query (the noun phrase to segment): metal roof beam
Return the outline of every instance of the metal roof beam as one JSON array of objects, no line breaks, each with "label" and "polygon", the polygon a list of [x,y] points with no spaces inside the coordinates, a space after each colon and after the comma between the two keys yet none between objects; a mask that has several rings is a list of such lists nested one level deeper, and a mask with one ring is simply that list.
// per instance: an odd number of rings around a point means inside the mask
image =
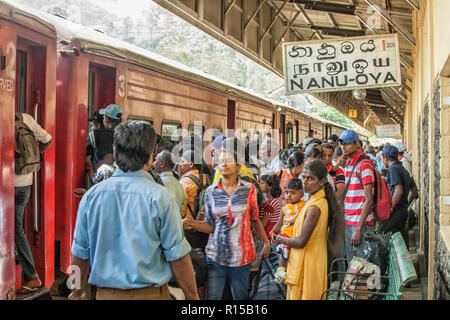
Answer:
[{"label": "metal roof beam", "polygon": [[271,22],[262,35],[259,39],[259,42],[261,42],[270,30],[280,15],[282,10],[284,7],[288,2],[288,0],[285,0],[278,10],[274,17],[273,18]]},{"label": "metal roof beam", "polygon": [[288,25],[284,30],[280,37],[279,38],[274,44],[274,46],[272,52],[274,52],[278,47],[282,41],[282,40],[288,31],[291,29],[292,25],[292,24],[296,19],[300,13],[298,10],[291,21],[288,21]]},{"label": "metal roof beam", "polygon": [[333,3],[322,1],[295,0],[291,2],[298,4],[303,4],[305,7],[305,9],[312,10],[329,12],[333,13],[350,14],[350,15],[354,14],[355,9],[355,5],[349,5],[338,3]]},{"label": "metal roof beam", "polygon": [[418,0],[405,0],[414,10],[419,11],[420,11],[420,4]]},{"label": "metal roof beam", "polygon": [[256,16],[262,7],[266,2],[268,0],[262,0],[249,19],[245,22],[244,27],[244,31],[246,30],[251,22]]},{"label": "metal roof beam", "polygon": [[237,1],[238,0],[234,0],[227,6],[225,6],[225,11],[224,16],[226,17],[233,6],[234,6]]},{"label": "metal roof beam", "polygon": [[391,24],[394,29],[396,30],[404,37],[414,46],[416,46],[416,41],[413,35],[407,30],[398,22],[392,16],[389,12],[389,11],[381,7],[373,0],[365,0],[368,4],[390,24]]},{"label": "metal roof beam", "polygon": [[362,36],[366,34],[364,30],[343,29],[337,28],[333,28],[318,26],[311,26],[310,29],[314,30],[318,30],[322,31],[322,34],[349,37],[358,36]]}]

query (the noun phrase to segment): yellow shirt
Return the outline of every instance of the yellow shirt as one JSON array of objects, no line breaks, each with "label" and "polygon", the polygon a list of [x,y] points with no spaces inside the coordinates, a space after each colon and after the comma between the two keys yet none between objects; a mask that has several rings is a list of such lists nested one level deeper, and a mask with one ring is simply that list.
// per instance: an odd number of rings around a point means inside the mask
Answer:
[{"label": "yellow shirt", "polygon": [[[247,176],[251,178],[251,179],[255,179],[254,178],[251,172],[245,165],[241,165],[241,170],[240,168],[239,175],[240,177]],[[215,173],[213,183],[214,185],[222,176],[219,169],[217,168],[215,171]]]},{"label": "yellow shirt", "polygon": [[280,233],[282,236],[291,238],[293,233],[294,223],[299,213],[300,213],[306,202],[303,200],[299,202],[294,204],[288,204],[282,207],[283,215],[283,225]]},{"label": "yellow shirt", "polygon": [[326,199],[324,190],[322,189],[314,194],[306,203],[295,221],[293,231],[293,237],[299,237],[306,217],[311,206],[316,206],[321,212],[319,219],[307,243],[304,248],[291,248],[290,250],[287,268],[286,283],[288,285],[287,300],[320,300],[322,293],[327,289],[327,241],[328,219],[328,203]]}]

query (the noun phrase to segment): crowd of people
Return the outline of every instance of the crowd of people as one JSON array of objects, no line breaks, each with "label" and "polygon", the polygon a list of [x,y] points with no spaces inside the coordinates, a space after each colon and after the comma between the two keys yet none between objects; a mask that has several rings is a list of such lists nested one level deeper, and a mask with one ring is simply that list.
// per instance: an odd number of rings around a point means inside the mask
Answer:
[{"label": "crowd of people", "polygon": [[[227,293],[234,299],[249,299],[249,289],[262,260],[271,255],[278,256],[273,282],[287,288],[286,300],[320,299],[327,286],[327,275],[330,270],[330,262],[336,258],[351,259],[354,255],[363,256],[365,235],[401,232],[405,239],[408,208],[417,195],[417,187],[411,176],[410,156],[401,144],[387,145],[376,148],[362,142],[353,130],[344,131],[340,136],[332,135],[324,141],[314,138],[312,130],[302,143],[278,151],[278,143],[269,137],[261,141],[242,141],[235,137],[217,136],[210,142],[211,158],[204,158],[205,143],[201,137],[191,134],[179,140],[177,145],[160,137],[149,123],[144,121],[122,121],[122,110],[114,104],[95,112],[88,137],[86,167],[92,186],[75,189],[73,195],[80,198],[72,249],[72,264],[78,267],[81,286],[73,289],[69,299],[85,299],[87,282],[96,287],[96,299],[170,299],[169,285],[181,288],[186,299],[221,300]],[[389,220],[377,222],[374,212],[374,189],[378,174],[386,180],[392,195],[392,206]],[[337,266],[337,271],[346,271],[346,264],[342,260]],[[30,269],[28,277],[32,281],[36,273]],[[43,142],[49,141],[49,137],[43,137]]]}]

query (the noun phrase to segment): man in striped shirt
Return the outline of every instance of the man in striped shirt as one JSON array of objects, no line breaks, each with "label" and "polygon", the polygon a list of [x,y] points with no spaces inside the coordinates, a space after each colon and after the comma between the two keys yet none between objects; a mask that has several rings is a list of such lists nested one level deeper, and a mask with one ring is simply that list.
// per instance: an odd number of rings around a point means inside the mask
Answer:
[{"label": "man in striped shirt", "polygon": [[365,234],[374,233],[373,197],[374,191],[374,168],[370,161],[364,157],[359,140],[358,134],[351,130],[345,130],[337,142],[341,144],[344,155],[349,159],[345,167],[346,193],[344,190],[345,228],[345,237],[346,253],[347,259],[351,259],[356,251],[357,256],[364,257],[363,251],[365,238],[362,236]]}]

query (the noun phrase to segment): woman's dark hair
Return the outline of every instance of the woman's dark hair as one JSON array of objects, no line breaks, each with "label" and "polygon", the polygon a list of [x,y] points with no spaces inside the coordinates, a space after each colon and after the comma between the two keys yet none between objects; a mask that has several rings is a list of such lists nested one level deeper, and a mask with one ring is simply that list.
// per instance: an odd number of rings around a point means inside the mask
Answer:
[{"label": "woman's dark hair", "polygon": [[326,197],[328,204],[328,226],[332,225],[334,221],[335,212],[338,207],[335,197],[335,191],[334,187],[329,183],[327,178],[328,174],[328,170],[324,163],[320,160],[313,160],[305,165],[303,171],[310,171],[311,175],[318,178],[319,180],[324,179],[325,181],[323,188],[325,192]]},{"label": "woman's dark hair", "polygon": [[335,142],[338,142],[336,141],[340,138],[335,134],[331,134],[328,138],[327,140],[331,140]]},{"label": "woman's dark hair", "polygon": [[314,148],[308,148],[305,153],[306,158],[322,159],[322,151],[318,149]]},{"label": "woman's dark hair", "polygon": [[301,180],[297,178],[293,178],[289,180],[285,183],[284,189],[303,190],[303,187],[302,180]]},{"label": "woman's dark hair", "polygon": [[299,151],[294,151],[289,157],[287,163],[287,167],[290,169],[294,168],[296,165],[300,165],[304,164],[305,158],[305,156],[303,152]]},{"label": "woman's dark hair", "polygon": [[281,151],[280,149],[279,155],[281,160],[283,160],[287,161],[289,156],[289,149],[282,149]]},{"label": "woman's dark hair", "polygon": [[332,145],[329,143],[323,143],[321,146],[322,149],[326,148],[327,149],[332,149],[334,152],[334,148],[333,145]]},{"label": "woman's dark hair", "polygon": [[131,171],[131,172],[140,170],[149,160],[155,149],[156,143],[156,134],[152,125],[144,121],[131,120],[122,123],[117,126],[114,131],[114,144],[113,142],[115,160],[119,168],[125,172]]},{"label": "woman's dark hair", "polygon": [[282,191],[280,187],[280,183],[278,175],[274,174],[265,174],[261,176],[261,181],[264,181],[269,187],[269,191],[272,197],[277,198],[281,196]]}]

